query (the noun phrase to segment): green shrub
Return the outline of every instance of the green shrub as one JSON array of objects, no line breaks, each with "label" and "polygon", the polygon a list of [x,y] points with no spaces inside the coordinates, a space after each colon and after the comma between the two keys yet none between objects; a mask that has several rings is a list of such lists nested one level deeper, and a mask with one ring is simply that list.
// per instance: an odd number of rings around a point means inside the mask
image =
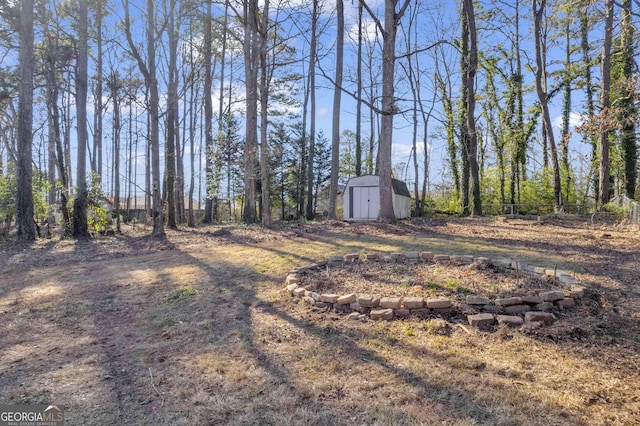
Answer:
[{"label": "green shrub", "polygon": [[15,217],[16,211],[16,205],[17,185],[15,173],[10,173],[6,175],[0,175],[0,216],[4,218],[7,217],[11,218]]},{"label": "green shrub", "polygon": [[[43,221],[48,218],[54,207],[47,202],[50,185],[47,181],[45,175],[34,168],[33,173],[32,190],[34,209],[34,220],[39,221]],[[5,175],[0,175],[0,217],[12,219],[15,218],[16,212],[17,182],[17,175],[13,170]]]},{"label": "green shrub", "polygon": [[99,206],[89,206],[87,214],[87,221],[90,232],[99,233],[103,233],[107,231],[108,227],[108,214],[106,210]]},{"label": "green shrub", "polygon": [[109,224],[109,215],[103,206],[104,195],[100,184],[100,180],[98,174],[92,171],[87,182],[88,202],[87,221],[90,232],[99,233],[103,233],[107,231]]},{"label": "green shrub", "polygon": [[610,213],[621,219],[625,217],[625,212],[623,207],[616,204],[610,203],[606,203],[608,204],[603,205],[601,209],[603,212]]}]

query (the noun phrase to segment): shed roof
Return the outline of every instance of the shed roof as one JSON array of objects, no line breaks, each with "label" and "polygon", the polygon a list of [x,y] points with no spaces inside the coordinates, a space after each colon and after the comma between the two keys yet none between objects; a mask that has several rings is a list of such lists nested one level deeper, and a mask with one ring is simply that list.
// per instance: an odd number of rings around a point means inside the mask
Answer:
[{"label": "shed roof", "polygon": [[[363,176],[351,177],[348,182],[346,186],[379,186],[380,178],[378,175],[361,175]],[[397,195],[411,198],[411,194],[406,183],[398,179],[392,178],[392,186],[393,192]]]},{"label": "shed roof", "polygon": [[397,196],[398,195],[404,196],[410,198],[411,196],[406,183],[397,179],[393,178],[392,181],[392,185],[393,189]]}]

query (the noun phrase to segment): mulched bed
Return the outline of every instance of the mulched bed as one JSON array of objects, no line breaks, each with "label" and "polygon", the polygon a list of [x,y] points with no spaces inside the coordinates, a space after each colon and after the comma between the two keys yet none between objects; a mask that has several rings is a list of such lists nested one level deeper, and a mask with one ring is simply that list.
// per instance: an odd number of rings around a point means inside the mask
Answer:
[{"label": "mulched bed", "polygon": [[503,269],[499,267],[476,264],[439,264],[402,260],[393,263],[358,261],[337,266],[330,266],[308,271],[300,277],[300,285],[311,291],[319,293],[347,294],[351,293],[362,294],[373,294],[383,297],[413,296],[426,298],[443,296],[462,301],[467,294],[476,294],[493,298],[502,297],[521,296],[558,288],[558,284],[553,279],[539,278],[524,275],[516,271]]}]

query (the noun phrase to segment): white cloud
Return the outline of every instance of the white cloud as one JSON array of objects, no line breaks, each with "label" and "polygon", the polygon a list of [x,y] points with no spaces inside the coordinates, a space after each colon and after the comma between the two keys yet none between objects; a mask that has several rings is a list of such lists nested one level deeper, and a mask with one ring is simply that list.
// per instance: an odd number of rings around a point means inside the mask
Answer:
[{"label": "white cloud", "polygon": [[[357,24],[358,16],[358,1],[352,1],[344,0],[345,20],[348,23],[353,24]],[[384,13],[382,7],[384,4],[384,0],[368,0],[367,3],[372,11],[377,12],[381,20]],[[370,18],[367,11],[363,7],[363,18]],[[329,2],[335,4],[334,0]]]},{"label": "white cloud", "polygon": [[393,148],[393,157],[402,158],[405,162],[412,150],[412,145],[394,143]]},{"label": "white cloud", "polygon": [[[375,41],[379,36],[378,29],[375,22],[372,19],[368,18],[363,20],[363,37],[364,41],[370,43]],[[347,40],[357,44],[358,36],[358,27],[357,22],[351,26],[347,30]]]},{"label": "white cloud", "polygon": [[[583,124],[584,119],[582,115],[578,113],[572,112],[570,113],[569,122],[570,128],[574,128],[578,127]],[[552,121],[552,126],[555,128],[561,129],[563,124],[563,116],[556,116]]]},{"label": "white cloud", "polygon": [[317,114],[319,118],[324,118],[329,117],[330,113],[329,109],[327,108],[320,108]]},{"label": "white cloud", "polygon": [[[223,92],[225,112],[230,102],[231,102],[231,113],[235,115],[241,115],[245,110],[244,106],[245,96],[244,86],[243,86],[238,82],[232,82],[231,99],[229,101],[229,80],[225,80]],[[217,115],[218,107],[220,103],[220,83],[218,80],[212,88],[211,93],[212,104]]]},{"label": "white cloud", "polygon": [[[413,149],[411,144],[407,143],[406,144],[394,143],[393,146],[393,155],[404,156],[408,157],[412,150]],[[421,140],[417,144],[417,151],[419,156],[423,155],[424,151],[424,145]],[[427,148],[431,153],[431,146],[432,145],[428,144]]]}]

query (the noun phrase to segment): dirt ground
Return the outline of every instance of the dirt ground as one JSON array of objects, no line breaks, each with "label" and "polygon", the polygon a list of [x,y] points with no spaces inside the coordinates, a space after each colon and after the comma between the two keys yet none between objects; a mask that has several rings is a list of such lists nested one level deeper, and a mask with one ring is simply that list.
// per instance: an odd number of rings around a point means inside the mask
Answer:
[{"label": "dirt ground", "polygon": [[[563,216],[542,221],[497,221],[491,218],[414,220],[393,225],[332,223],[322,224],[287,224],[268,229],[255,226],[217,226],[169,231],[167,241],[153,240],[144,227],[126,228],[123,234],[80,242],[53,239],[22,246],[10,241],[0,243],[0,404],[52,403],[63,407],[68,425],[152,424],[157,425],[420,425],[640,425],[640,230],[590,217]],[[373,251],[384,253],[411,250],[512,258],[540,266],[574,271],[588,290],[581,304],[553,325],[530,332],[501,328],[489,333],[449,324],[435,329],[428,320],[350,322],[344,315],[314,312],[282,292],[288,270],[333,255]],[[450,278],[464,287],[464,275]]]},{"label": "dirt ground", "polygon": [[393,263],[364,261],[358,261],[310,270],[298,275],[298,284],[307,290],[319,293],[345,295],[352,293],[361,294],[371,294],[381,297],[420,297],[425,299],[445,296],[458,306],[466,304],[466,295],[471,294],[494,298],[534,295],[544,291],[562,289],[561,285],[552,277],[538,278],[516,271],[493,265],[483,265],[479,263],[448,262],[442,263],[401,259],[394,260]]}]

